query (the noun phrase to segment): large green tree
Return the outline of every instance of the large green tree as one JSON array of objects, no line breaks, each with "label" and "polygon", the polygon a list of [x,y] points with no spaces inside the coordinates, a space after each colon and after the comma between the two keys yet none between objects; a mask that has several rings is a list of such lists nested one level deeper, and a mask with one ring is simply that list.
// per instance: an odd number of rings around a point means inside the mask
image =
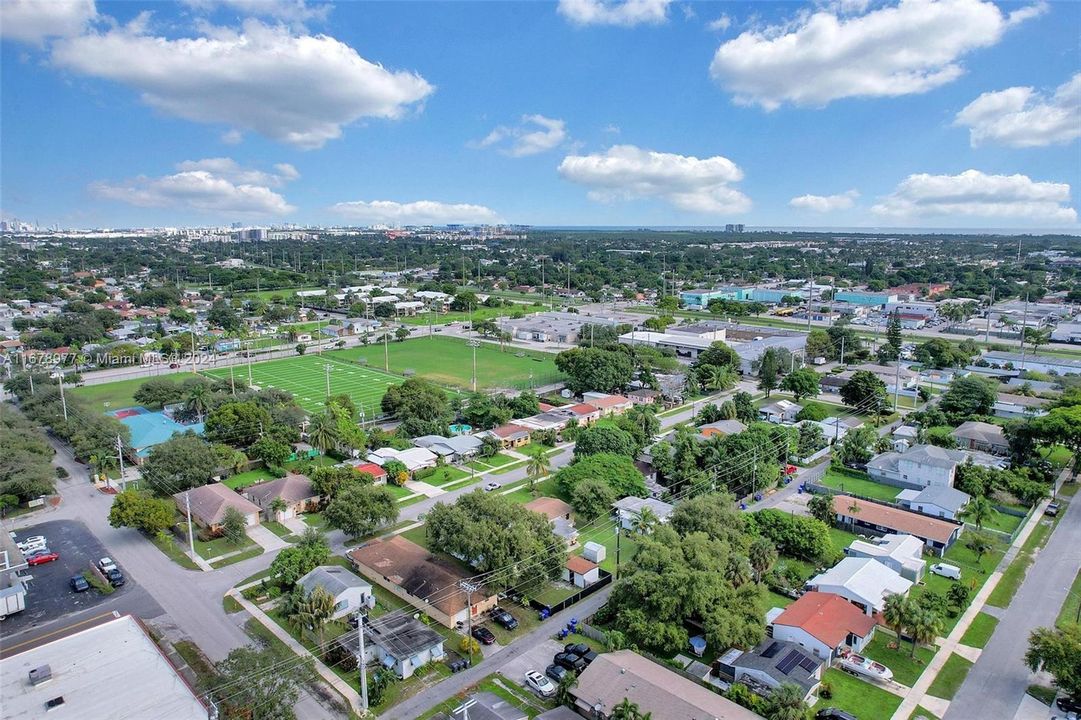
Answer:
[{"label": "large green tree", "polygon": [[246,447],[258,440],[262,432],[270,428],[272,421],[270,413],[252,400],[235,402],[225,402],[210,411],[206,418],[204,435],[209,441],[227,443],[235,446]]},{"label": "large green tree", "polygon": [[555,362],[557,367],[566,377],[567,388],[577,394],[593,391],[602,392],[619,392],[633,379],[634,366],[627,353],[616,350],[607,350],[599,348],[575,348],[559,353],[556,357]]},{"label": "large green tree", "polygon": [[939,408],[953,418],[959,421],[973,417],[990,414],[996,398],[996,391],[990,382],[982,378],[974,376],[969,376],[952,381],[940,401]]},{"label": "large green tree", "polygon": [[352,483],[342,487],[324,510],[324,517],[331,526],[341,529],[352,538],[359,538],[372,534],[381,527],[397,520],[399,509],[395,496],[385,487]]},{"label": "large green tree", "polygon": [[199,436],[191,431],[175,435],[165,442],[152,447],[146,460],[141,467],[141,473],[148,486],[160,494],[172,494],[206,484],[211,479],[217,466],[217,460],[209,444]]},{"label": "large green tree", "polygon": [[781,389],[792,394],[798,402],[805,397],[812,397],[818,395],[820,391],[820,375],[811,368],[800,368],[785,376],[780,385]]},{"label": "large green tree", "polygon": [[134,490],[125,490],[114,497],[108,518],[111,527],[131,527],[139,530],[150,536],[155,536],[171,527],[175,523],[176,509],[171,500],[154,498]]},{"label": "large green tree", "polygon": [[583,429],[577,434],[574,454],[576,458],[580,458],[601,453],[607,453],[632,457],[637,453],[637,445],[633,436],[629,433],[612,425],[602,423]]},{"label": "large green tree", "polygon": [[1035,672],[1042,669],[1052,675],[1056,684],[1073,699],[1081,698],[1081,626],[1073,622],[1067,622],[1061,626],[1053,628],[1039,627],[1030,634],[1028,649],[1025,656],[1025,662],[1029,669]]},{"label": "large green tree", "polygon": [[603,480],[620,498],[630,495],[642,497],[646,491],[644,478],[634,463],[633,459],[625,455],[616,455],[608,453],[601,453],[584,457],[561,469],[555,475],[556,481],[563,493],[569,496],[580,482],[587,479]]},{"label": "large green tree", "polygon": [[210,693],[216,700],[224,718],[249,718],[253,720],[295,720],[294,708],[300,696],[300,687],[312,677],[313,673],[309,664],[293,662],[283,663],[279,654],[273,649],[256,650],[248,647],[233,649],[226,659],[216,664],[217,676],[213,681]]},{"label": "large green tree", "polygon": [[868,414],[884,410],[886,405],[886,385],[878,376],[868,370],[856,370],[840,390],[840,396],[845,404]]}]

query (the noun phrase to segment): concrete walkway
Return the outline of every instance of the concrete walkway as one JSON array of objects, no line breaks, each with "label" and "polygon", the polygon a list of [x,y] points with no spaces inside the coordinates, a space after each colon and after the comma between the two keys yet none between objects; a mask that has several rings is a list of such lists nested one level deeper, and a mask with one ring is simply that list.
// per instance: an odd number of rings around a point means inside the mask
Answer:
[{"label": "concrete walkway", "polygon": [[405,483],[404,487],[415,494],[421,494],[429,498],[439,497],[447,492],[443,489],[421,481],[410,480]]},{"label": "concrete walkway", "polygon": [[[1003,558],[976,595],[948,637],[938,639],[939,649],[901,704],[892,716],[892,720],[906,720],[918,705],[924,704],[927,691],[950,656],[955,653],[967,657],[972,648],[960,645],[960,640],[978,614],[983,608],[990,594],[998,584],[1006,567],[1042,519],[1047,502],[1045,499],[1033,512]],[[936,698],[939,705],[944,702]]]},{"label": "concrete walkway", "polygon": [[296,517],[283,520],[282,524],[293,533],[297,535],[302,535],[310,526],[301,519]]},{"label": "concrete walkway", "polygon": [[321,659],[316,657],[284,629],[265,614],[260,608],[244,598],[240,593],[233,589],[226,594],[232,597],[259,622],[300,657],[312,659],[314,668],[321,678],[329,684],[345,698],[354,712],[359,715],[366,714],[362,708],[360,695],[346,682],[323,663]]}]

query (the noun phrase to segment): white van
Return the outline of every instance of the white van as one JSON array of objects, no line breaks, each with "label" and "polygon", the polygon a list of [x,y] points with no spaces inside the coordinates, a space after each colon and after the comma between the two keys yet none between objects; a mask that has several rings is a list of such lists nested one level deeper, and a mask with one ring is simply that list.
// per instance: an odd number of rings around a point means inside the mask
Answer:
[{"label": "white van", "polygon": [[961,569],[956,566],[944,563],[939,563],[931,566],[929,571],[932,573],[944,577],[956,580],[961,580]]}]

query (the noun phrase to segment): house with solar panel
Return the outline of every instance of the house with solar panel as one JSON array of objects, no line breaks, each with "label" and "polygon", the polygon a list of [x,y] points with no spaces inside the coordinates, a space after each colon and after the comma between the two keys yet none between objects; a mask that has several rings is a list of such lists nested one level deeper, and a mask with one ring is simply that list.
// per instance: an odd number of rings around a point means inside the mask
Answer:
[{"label": "house with solar panel", "polygon": [[805,698],[809,698],[820,684],[825,661],[795,643],[768,637],[752,650],[729,649],[717,662],[715,668],[719,677],[734,682],[741,682],[757,693],[764,696],[786,684],[794,685],[800,688]]}]

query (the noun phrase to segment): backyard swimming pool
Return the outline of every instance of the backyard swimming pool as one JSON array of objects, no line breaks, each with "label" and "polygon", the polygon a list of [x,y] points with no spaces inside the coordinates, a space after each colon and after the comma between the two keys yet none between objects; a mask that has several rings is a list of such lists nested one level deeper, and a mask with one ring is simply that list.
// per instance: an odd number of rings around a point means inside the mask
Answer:
[{"label": "backyard swimming pool", "polygon": [[162,411],[150,411],[142,407],[131,407],[109,413],[125,424],[131,431],[131,443],[140,457],[147,457],[151,447],[166,441],[175,434],[190,430],[202,435],[204,427],[203,423],[181,424],[169,417]]}]

